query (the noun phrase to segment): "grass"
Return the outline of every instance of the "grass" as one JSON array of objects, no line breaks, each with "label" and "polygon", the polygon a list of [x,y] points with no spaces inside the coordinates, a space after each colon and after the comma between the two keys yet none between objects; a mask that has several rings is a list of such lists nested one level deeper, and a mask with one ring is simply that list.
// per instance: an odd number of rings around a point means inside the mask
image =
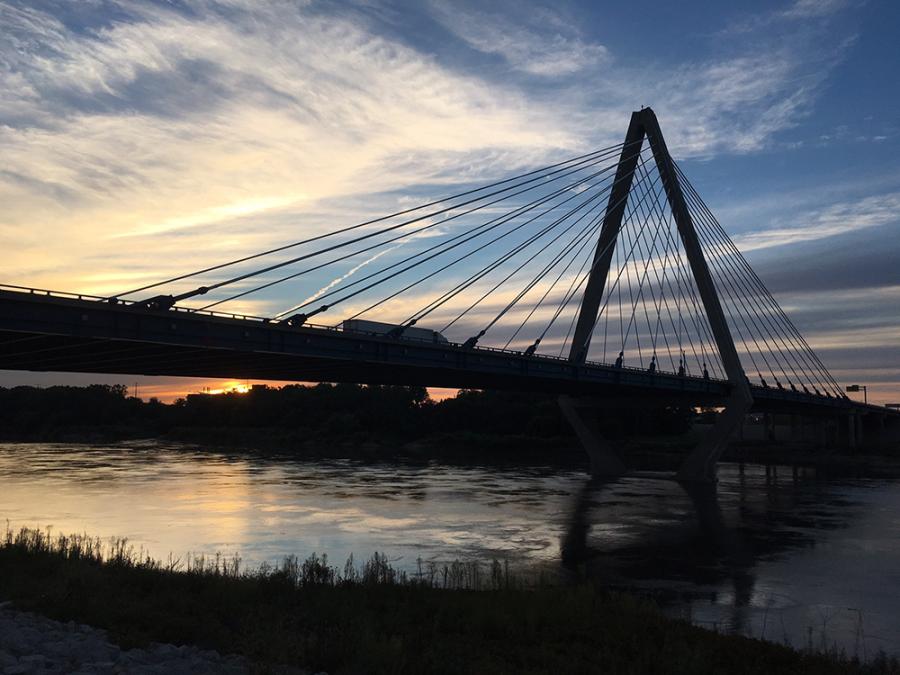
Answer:
[{"label": "grass", "polygon": [[243,654],[259,664],[290,664],[331,673],[705,673],[900,673],[897,661],[881,658],[865,665],[836,654],[815,654],[745,637],[722,635],[663,617],[653,605],[626,595],[611,594],[594,585],[558,586],[526,584],[497,562],[487,566],[462,562],[440,567],[422,564],[412,576],[395,570],[384,555],[375,555],[359,567],[351,560],[339,571],[325,557],[287,558],[279,566],[243,571],[239,559],[207,558],[154,561],[122,540],[103,541],[87,536],[56,536],[27,528],[14,533],[8,529],[0,547],[0,599],[12,600],[15,606],[65,621],[73,620],[109,630],[111,638],[126,648],[152,642],[188,643],[223,652]]}]

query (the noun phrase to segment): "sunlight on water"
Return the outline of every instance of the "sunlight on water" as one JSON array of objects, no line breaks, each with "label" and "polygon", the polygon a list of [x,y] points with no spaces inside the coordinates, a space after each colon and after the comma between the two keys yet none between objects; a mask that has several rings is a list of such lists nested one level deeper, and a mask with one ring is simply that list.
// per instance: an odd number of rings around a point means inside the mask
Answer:
[{"label": "sunlight on water", "polygon": [[717,489],[686,489],[657,475],[636,476],[605,484],[590,484],[582,472],[544,467],[460,467],[437,463],[367,463],[336,460],[306,460],[241,453],[226,454],[155,442],[106,446],[51,444],[0,444],[0,516],[12,526],[52,527],[55,532],[84,532],[105,537],[124,536],[157,558],[206,553],[239,554],[246,566],[276,561],[288,554],[326,553],[339,566],[352,553],[358,561],[376,551],[386,552],[398,568],[415,569],[417,558],[436,561],[501,559],[520,569],[543,570],[566,579],[588,577],[616,587],[637,588],[652,594],[670,614],[707,626],[801,646],[841,646],[850,654],[900,653],[900,482],[885,480],[826,480],[809,470],[723,465]]}]

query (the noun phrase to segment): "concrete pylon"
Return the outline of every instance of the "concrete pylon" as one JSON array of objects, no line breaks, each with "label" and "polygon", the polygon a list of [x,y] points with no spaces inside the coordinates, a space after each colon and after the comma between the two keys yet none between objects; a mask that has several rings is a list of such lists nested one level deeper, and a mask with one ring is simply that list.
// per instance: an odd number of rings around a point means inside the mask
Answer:
[{"label": "concrete pylon", "polygon": [[[654,112],[649,107],[633,112],[619,161],[614,188],[610,194],[592,267],[582,299],[569,356],[570,361],[578,365],[585,362],[603,294],[627,199],[631,189],[638,156],[645,138],[649,143],[675,222],[731,388],[725,407],[710,431],[689,454],[678,473],[678,480],[712,482],[716,480],[716,464],[754,402],[708,267],[673,163]],[[590,434],[578,408],[570,397],[560,398],[560,405],[591,456],[592,467],[601,444],[595,440],[584,441]],[[597,466],[619,466],[609,456],[609,452],[601,451]]]},{"label": "concrete pylon", "polygon": [[574,430],[589,457],[591,476],[595,478],[610,478],[619,476],[625,473],[626,466],[609,441],[602,436],[596,418],[597,407],[588,400],[563,395],[558,398],[561,411]]}]

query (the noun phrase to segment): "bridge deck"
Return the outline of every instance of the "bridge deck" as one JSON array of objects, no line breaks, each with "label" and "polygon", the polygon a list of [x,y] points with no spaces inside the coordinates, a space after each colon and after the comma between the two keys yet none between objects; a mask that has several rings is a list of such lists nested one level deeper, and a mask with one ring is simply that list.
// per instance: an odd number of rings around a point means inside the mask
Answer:
[{"label": "bridge deck", "polygon": [[[564,359],[489,348],[466,349],[457,344],[439,344],[353,332],[322,326],[289,327],[253,317],[181,310],[153,311],[125,303],[109,304],[97,298],[6,287],[0,291],[0,369],[154,375],[418,385],[444,387],[517,389],[593,396],[620,401],[632,399],[690,405],[716,405],[728,397],[728,382],[591,363],[576,365]],[[889,410],[833,398],[770,388],[752,387],[756,408],[815,413],[871,409],[890,414]]]}]

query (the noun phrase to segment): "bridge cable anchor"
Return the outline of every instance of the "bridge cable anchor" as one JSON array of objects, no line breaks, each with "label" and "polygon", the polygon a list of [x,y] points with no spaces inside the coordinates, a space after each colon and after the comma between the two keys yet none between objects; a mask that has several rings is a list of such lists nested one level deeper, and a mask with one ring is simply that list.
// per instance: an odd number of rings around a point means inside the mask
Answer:
[{"label": "bridge cable anchor", "polygon": [[417,323],[417,319],[413,319],[405,324],[401,324],[396,326],[392,328],[386,333],[386,337],[393,339],[397,339],[401,338],[405,330],[413,326]]},{"label": "bridge cable anchor", "polygon": [[152,310],[165,311],[169,310],[174,306],[176,301],[174,296],[170,295],[158,295],[145,300],[134,303],[133,307]]},{"label": "bridge cable anchor", "polygon": [[541,338],[537,338],[534,343],[527,348],[524,353],[525,356],[531,356],[535,353],[537,346],[541,343]]},{"label": "bridge cable anchor", "polygon": [[[132,305],[134,307],[163,311],[170,310],[177,302],[197,296],[206,294],[210,289],[206,286],[201,286],[196,289],[177,295],[157,295],[146,300],[137,302]],[[118,299],[115,299],[114,305],[118,303]],[[112,302],[114,299],[110,297],[109,301]]]},{"label": "bridge cable anchor", "polygon": [[285,325],[293,327],[299,327],[305,324],[308,320],[310,318],[329,309],[330,305],[324,305],[308,313],[298,313],[283,319],[274,318],[279,325]]},{"label": "bridge cable anchor", "polygon": [[303,325],[307,320],[309,315],[305,313],[297,313],[279,321],[279,325],[285,325],[293,327],[298,327]]},{"label": "bridge cable anchor", "polygon": [[482,330],[475,336],[471,337],[465,341],[462,345],[464,349],[473,349],[477,344],[478,340],[486,334],[486,330]]}]

